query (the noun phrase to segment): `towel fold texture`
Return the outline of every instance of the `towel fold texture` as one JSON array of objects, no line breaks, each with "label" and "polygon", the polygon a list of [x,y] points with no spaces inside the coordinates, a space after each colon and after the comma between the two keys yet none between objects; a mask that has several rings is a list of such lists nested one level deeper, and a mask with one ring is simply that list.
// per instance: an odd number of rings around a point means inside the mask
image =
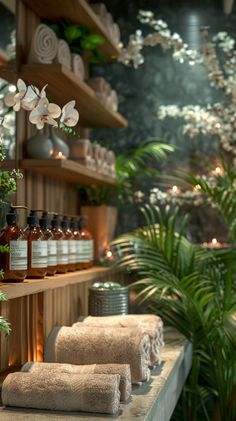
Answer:
[{"label": "towel fold texture", "polygon": [[41,374],[45,373],[45,375],[54,375],[54,373],[82,374],[116,374],[120,375],[120,383],[119,387],[120,393],[120,401],[126,401],[130,397],[132,388],[131,385],[131,377],[130,366],[127,364],[101,364],[81,365],[63,364],[55,363],[33,362],[26,362],[21,369],[22,372],[38,373]]},{"label": "towel fold texture", "polygon": [[[137,327],[141,329],[141,331],[145,332],[149,335],[151,343],[151,348],[150,355],[151,365],[155,365],[161,363],[161,349],[164,345],[163,334],[163,323],[160,317],[155,315],[149,314],[131,314],[127,315],[122,315],[101,317],[87,316],[83,321],[83,323],[89,326],[105,327],[107,326],[112,327],[116,327],[133,328]],[[78,326],[82,322],[77,322],[72,326]]]},{"label": "towel fold texture", "polygon": [[119,387],[120,375],[92,374],[82,374],[56,373],[46,376],[44,374],[17,372],[8,375],[4,381],[2,387],[2,400],[4,406],[9,406],[52,410],[73,411],[95,412],[113,414],[118,413],[120,397]]},{"label": "towel fold texture", "polygon": [[132,382],[146,381],[150,372],[148,367],[150,363],[150,340],[148,335],[140,330],[134,329],[128,329],[119,328],[115,329],[109,328],[104,329],[90,326],[89,328],[81,322],[81,326],[71,327],[54,327],[51,332],[47,340],[45,348],[45,362],[52,362],[67,363],[80,365],[99,364],[130,364],[131,378]]},{"label": "towel fold texture", "polygon": [[49,64],[53,62],[57,54],[58,48],[58,40],[54,31],[45,24],[39,24],[36,29],[33,35],[30,51],[29,58],[29,62],[34,62],[46,64]]},{"label": "towel fold texture", "polygon": [[84,63],[80,55],[78,54],[71,54],[71,65],[73,73],[77,75],[81,80],[84,80],[85,78],[85,72]]},{"label": "towel fold texture", "polygon": [[71,69],[71,55],[69,46],[65,40],[61,39],[59,39],[58,42],[58,46],[57,53],[55,59],[56,62],[61,64],[64,65],[70,69]]}]

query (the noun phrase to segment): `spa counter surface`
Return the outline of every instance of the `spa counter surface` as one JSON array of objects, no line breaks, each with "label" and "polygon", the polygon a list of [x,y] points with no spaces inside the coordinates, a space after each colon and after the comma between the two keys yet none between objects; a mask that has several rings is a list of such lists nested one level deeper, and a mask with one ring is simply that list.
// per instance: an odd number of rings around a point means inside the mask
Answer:
[{"label": "spa counter surface", "polygon": [[49,421],[53,420],[62,421],[76,421],[80,420],[95,421],[115,420],[120,421],[168,421],[170,418],[175,407],[191,366],[192,356],[191,344],[181,335],[171,328],[167,327],[164,332],[165,346],[162,352],[163,362],[161,366],[152,371],[152,377],[149,383],[145,384],[141,387],[133,389],[131,400],[127,403],[121,405],[121,412],[116,416],[111,416],[102,414],[98,415],[87,413],[74,413],[17,409],[8,409],[0,408],[0,417],[1,421]]}]

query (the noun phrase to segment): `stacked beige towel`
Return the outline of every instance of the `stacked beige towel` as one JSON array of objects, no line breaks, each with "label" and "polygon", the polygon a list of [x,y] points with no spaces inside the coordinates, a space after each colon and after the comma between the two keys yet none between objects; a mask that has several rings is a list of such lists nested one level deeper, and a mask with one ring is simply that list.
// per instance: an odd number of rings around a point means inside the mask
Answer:
[{"label": "stacked beige towel", "polygon": [[96,3],[91,5],[91,7],[98,16],[104,25],[111,37],[113,37],[116,43],[119,44],[120,40],[120,30],[118,25],[113,20],[113,18],[109,12],[108,12],[106,7],[104,3]]},{"label": "stacked beige towel", "polygon": [[34,62],[46,64],[49,64],[53,62],[57,54],[58,48],[58,40],[56,35],[54,31],[45,24],[39,24],[34,32],[31,44],[30,52],[29,57],[29,61],[34,63]]},{"label": "stacked beige towel", "polygon": [[92,374],[85,375],[81,374],[57,373],[45,376],[46,374],[17,372],[8,375],[4,381],[2,387],[2,400],[4,406],[31,408],[52,410],[73,411],[98,412],[112,414],[118,413],[119,408],[120,394],[119,389],[120,375]]},{"label": "stacked beige towel", "polygon": [[120,375],[120,383],[119,387],[120,391],[120,400],[125,401],[130,398],[132,388],[131,385],[131,374],[129,365],[125,364],[103,364],[81,365],[62,364],[54,363],[50,363],[26,362],[20,371],[25,372],[44,374],[49,376],[60,373],[77,374],[116,374]]},{"label": "stacked beige towel", "polygon": [[[97,317],[89,316],[82,322],[88,326],[107,327],[105,326],[114,327],[126,327],[124,328],[138,327],[149,335],[151,343],[151,353],[150,355],[151,365],[155,365],[161,363],[161,358],[160,351],[164,344],[163,337],[163,323],[160,317],[150,314],[132,314],[128,315],[121,315],[115,316]],[[81,322],[77,322],[72,326],[77,326],[81,324]]]},{"label": "stacked beige towel", "polygon": [[85,70],[84,63],[80,55],[78,54],[71,54],[71,65],[73,73],[78,76],[81,80],[84,80],[85,78]]},{"label": "stacked beige towel", "polygon": [[64,65],[70,69],[71,67],[71,55],[69,46],[65,40],[61,39],[60,38],[58,42],[58,46],[57,53],[55,59],[56,62],[61,64]]},{"label": "stacked beige towel", "polygon": [[150,371],[148,367],[150,362],[150,340],[148,335],[136,329],[126,329],[120,328],[114,329],[110,328],[100,329],[91,326],[90,328],[83,323],[78,327],[54,327],[51,332],[46,343],[45,352],[45,362],[52,362],[67,363],[80,365],[99,364],[130,364],[132,384],[142,381],[146,381],[150,375]]}]

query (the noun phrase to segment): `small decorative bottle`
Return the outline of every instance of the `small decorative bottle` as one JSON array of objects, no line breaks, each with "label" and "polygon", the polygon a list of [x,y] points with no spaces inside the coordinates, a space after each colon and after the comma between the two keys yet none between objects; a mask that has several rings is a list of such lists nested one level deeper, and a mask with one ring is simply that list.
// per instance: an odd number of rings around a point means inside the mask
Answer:
[{"label": "small decorative bottle", "polygon": [[27,278],[44,278],[47,272],[48,261],[47,260],[47,242],[41,229],[39,225],[39,220],[36,211],[32,210],[29,215],[27,219],[28,224],[23,233],[27,236],[28,246],[28,263]]},{"label": "small decorative bottle", "polygon": [[80,269],[86,269],[92,266],[93,266],[94,256],[94,241],[92,235],[88,230],[86,227],[86,217],[82,216],[81,216],[79,220],[79,231],[81,238],[78,242],[79,254],[79,259]]},{"label": "small decorative bottle", "polygon": [[57,214],[54,214],[54,216],[51,222],[52,232],[57,245],[57,268],[56,273],[65,274],[68,270],[68,245],[67,240],[65,240],[64,234],[61,228],[60,227],[60,223],[59,218]]},{"label": "small decorative bottle", "polygon": [[56,240],[52,231],[49,227],[49,223],[48,212],[43,211],[42,216],[39,220],[40,227],[44,235],[44,237],[47,241],[47,254],[48,258],[47,275],[52,276],[56,273],[57,267],[57,245]]},{"label": "small decorative bottle", "polygon": [[[67,245],[67,253],[68,257],[67,264],[67,269],[68,271],[72,271],[76,269],[75,268],[74,262],[72,265],[71,259],[71,257],[73,261],[74,256],[71,256],[70,258],[70,245],[73,238],[73,234],[69,227],[69,221],[67,216],[63,216],[63,218],[61,222],[61,228],[63,232],[64,236],[65,241],[66,239]],[[73,251],[73,254],[75,254],[75,251]]]},{"label": "small decorative bottle", "polygon": [[9,250],[0,254],[0,266],[4,271],[3,280],[9,282],[19,282],[23,281],[26,277],[27,273],[27,239],[20,228],[17,223],[18,217],[16,210],[16,208],[24,208],[20,206],[14,207],[13,205],[6,216],[7,226],[1,230],[0,237],[0,244],[9,246]]},{"label": "small decorative bottle", "polygon": [[79,240],[81,240],[81,237],[78,226],[78,222],[75,218],[71,218],[71,226],[70,226],[74,236],[75,241],[76,253],[75,259],[76,263],[75,264],[75,270],[79,270],[81,269],[80,256],[80,245]]}]

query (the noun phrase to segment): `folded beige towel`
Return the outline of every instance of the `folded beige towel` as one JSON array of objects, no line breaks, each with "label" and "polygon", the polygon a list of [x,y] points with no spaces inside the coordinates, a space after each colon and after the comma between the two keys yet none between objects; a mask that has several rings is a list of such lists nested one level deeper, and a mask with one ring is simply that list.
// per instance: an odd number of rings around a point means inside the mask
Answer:
[{"label": "folded beige towel", "polygon": [[59,39],[58,44],[57,55],[56,53],[55,62],[62,64],[63,65],[64,65],[70,69],[71,69],[71,55],[69,46],[65,40],[61,39]]},{"label": "folded beige towel", "polygon": [[107,99],[106,106],[114,112],[116,112],[118,109],[118,98],[117,94],[115,90],[112,90],[110,94]]},{"label": "folded beige towel", "polygon": [[107,9],[104,3],[94,3],[96,4],[91,4],[90,6],[99,17],[101,18],[101,16],[105,16],[107,13]]},{"label": "folded beige towel", "polygon": [[105,97],[108,97],[110,94],[112,89],[109,83],[102,77],[96,77],[88,80],[88,84],[96,93],[100,93],[104,94]]},{"label": "folded beige towel", "polygon": [[73,73],[78,76],[81,80],[84,80],[85,78],[85,72],[84,63],[80,55],[76,54],[71,54],[71,65]]},{"label": "folded beige towel", "polygon": [[45,373],[33,373],[15,372],[7,376],[2,385],[2,400],[4,406],[9,406],[52,410],[73,411],[98,412],[102,413],[115,414],[119,408],[120,394],[119,389],[120,375],[94,374],[82,374],[56,373],[45,376]]},{"label": "folded beige towel", "polygon": [[120,401],[126,401],[130,397],[132,388],[131,385],[131,377],[130,366],[126,364],[102,364],[80,365],[62,364],[56,363],[52,363],[26,362],[21,369],[22,372],[39,373],[45,373],[49,375],[56,373],[81,374],[116,374],[120,375]]},{"label": "folded beige towel", "polygon": [[[99,317],[89,316],[85,318],[83,322],[87,325],[94,326],[125,327],[138,327],[149,335],[151,342],[151,353],[150,355],[151,365],[159,364],[161,362],[161,358],[160,351],[164,344],[163,337],[163,323],[160,317],[155,315],[143,314],[131,314],[127,315],[109,316],[103,317]],[[72,326],[77,326],[78,324],[77,322]]]},{"label": "folded beige towel", "polygon": [[147,380],[150,372],[148,368],[150,361],[150,340],[148,335],[136,329],[126,329],[120,328],[114,329],[110,328],[100,329],[91,326],[88,328],[83,322],[80,327],[54,327],[51,332],[47,340],[45,350],[45,362],[52,362],[67,363],[80,365],[99,364],[130,364],[132,383]]},{"label": "folded beige towel", "polygon": [[39,24],[36,29],[33,35],[30,51],[29,58],[29,62],[34,62],[46,64],[49,64],[53,62],[57,54],[58,46],[58,40],[56,35],[54,31],[45,24]]}]

